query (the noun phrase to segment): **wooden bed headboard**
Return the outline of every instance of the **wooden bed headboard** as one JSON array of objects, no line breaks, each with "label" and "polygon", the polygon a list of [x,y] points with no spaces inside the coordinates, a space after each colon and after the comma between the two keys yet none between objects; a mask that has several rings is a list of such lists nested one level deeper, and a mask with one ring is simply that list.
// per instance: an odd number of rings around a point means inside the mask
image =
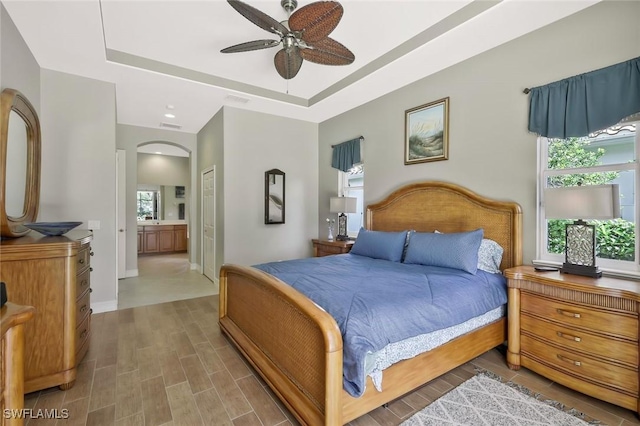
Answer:
[{"label": "wooden bed headboard", "polygon": [[428,181],[407,185],[393,192],[381,201],[366,207],[365,229],[383,231],[393,231],[414,230],[420,232],[432,232],[436,230],[447,233],[470,231],[480,228],[484,228],[484,237],[498,242],[504,249],[501,270],[522,264],[522,211],[518,203],[486,198],[455,184],[436,181]]}]

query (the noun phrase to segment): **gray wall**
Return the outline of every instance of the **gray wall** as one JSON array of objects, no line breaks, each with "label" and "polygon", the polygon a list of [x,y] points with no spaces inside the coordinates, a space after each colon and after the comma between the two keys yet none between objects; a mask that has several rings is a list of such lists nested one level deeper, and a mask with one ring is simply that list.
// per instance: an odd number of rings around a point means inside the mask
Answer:
[{"label": "gray wall", "polygon": [[0,89],[10,88],[20,91],[23,95],[27,97],[38,113],[40,113],[40,67],[24,41],[3,5],[0,3]]},{"label": "gray wall", "polygon": [[[248,264],[305,257],[312,255],[311,239],[317,237],[318,219],[318,147],[318,124],[289,119],[273,115],[224,107],[224,262]],[[285,211],[286,224],[264,225],[264,172],[275,168],[286,172],[285,189],[286,204]]]},{"label": "gray wall", "polygon": [[[191,201],[197,198],[195,191],[197,186],[196,181],[196,170],[191,166],[197,162],[196,143],[196,134],[128,125],[117,124],[116,128],[117,138],[116,144],[118,148],[126,151],[126,248],[126,276],[137,276],[138,272],[137,263],[137,216],[136,212],[137,170],[137,146],[152,142],[165,143],[183,148],[190,153],[190,184],[191,192],[187,195]],[[190,209],[191,217],[187,217],[190,235],[189,246],[189,254],[193,269],[198,267],[195,263],[195,239],[192,235],[197,235],[198,223],[193,216],[194,209]]]},{"label": "gray wall", "polygon": [[[640,56],[640,2],[602,2],[579,13],[449,68],[320,124],[319,131],[319,217],[328,215],[328,197],[336,191],[337,171],[330,167],[331,145],[361,135],[365,135],[365,205],[378,201],[394,189],[411,182],[427,180],[440,180],[460,184],[484,196],[516,201],[522,206],[524,214],[524,261],[528,263],[536,256],[536,221],[537,137],[527,131],[528,97],[522,93],[523,88],[542,85]],[[450,139],[449,160],[404,166],[404,111],[444,97],[450,97]],[[325,235],[324,226],[318,226],[319,235]]]},{"label": "gray wall", "polygon": [[137,184],[174,185],[190,186],[190,181],[189,158],[166,155],[139,153],[137,155]]},{"label": "gray wall", "polygon": [[88,220],[100,220],[100,229],[95,229],[92,250],[95,254],[92,258],[91,286],[93,290],[91,301],[95,311],[112,310],[116,308],[116,266],[115,157],[115,121],[116,117],[115,88],[113,84],[48,70],[41,70],[41,93],[42,159],[40,210],[39,219],[43,221],[83,221],[86,229]]}]

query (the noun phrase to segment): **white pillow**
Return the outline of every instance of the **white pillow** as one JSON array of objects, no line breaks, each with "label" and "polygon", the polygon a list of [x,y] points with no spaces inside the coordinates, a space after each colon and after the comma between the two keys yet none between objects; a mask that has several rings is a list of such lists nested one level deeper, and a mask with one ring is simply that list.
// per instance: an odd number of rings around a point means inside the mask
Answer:
[{"label": "white pillow", "polygon": [[482,239],[478,252],[478,269],[480,269],[490,273],[501,273],[500,266],[504,249],[496,242],[489,239]]}]

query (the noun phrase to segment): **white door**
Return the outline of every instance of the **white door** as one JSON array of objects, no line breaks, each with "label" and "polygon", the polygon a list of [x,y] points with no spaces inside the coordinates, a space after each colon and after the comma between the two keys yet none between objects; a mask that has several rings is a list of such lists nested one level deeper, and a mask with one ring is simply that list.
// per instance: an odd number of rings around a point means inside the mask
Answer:
[{"label": "white door", "polygon": [[126,277],[126,151],[118,149],[116,153],[117,171],[116,177],[117,199],[116,203],[117,215],[117,257],[117,273],[118,279],[122,279]]},{"label": "white door", "polygon": [[204,172],[202,176],[202,203],[203,209],[202,213],[203,231],[203,274],[215,283],[217,279],[215,260],[215,167]]}]

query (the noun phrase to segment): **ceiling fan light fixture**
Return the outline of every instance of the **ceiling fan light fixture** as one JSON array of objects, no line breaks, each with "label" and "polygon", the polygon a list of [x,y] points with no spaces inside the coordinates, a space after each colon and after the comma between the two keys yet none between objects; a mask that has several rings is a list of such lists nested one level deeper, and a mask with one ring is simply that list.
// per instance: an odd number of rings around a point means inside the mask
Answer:
[{"label": "ceiling fan light fixture", "polygon": [[[354,54],[340,43],[328,37],[341,20],[344,10],[340,2],[320,0],[307,5],[296,11],[290,15],[288,21],[279,22],[257,9],[239,0],[226,0],[233,8],[251,22],[267,31],[279,36],[280,40],[258,40],[241,43],[222,49],[222,53],[244,52],[274,47],[282,44],[282,48],[274,58],[274,65],[280,76],[287,80],[296,76],[302,65],[304,59],[323,65],[349,65],[355,60]],[[281,6],[289,13],[297,8],[297,0],[281,0]]]}]

